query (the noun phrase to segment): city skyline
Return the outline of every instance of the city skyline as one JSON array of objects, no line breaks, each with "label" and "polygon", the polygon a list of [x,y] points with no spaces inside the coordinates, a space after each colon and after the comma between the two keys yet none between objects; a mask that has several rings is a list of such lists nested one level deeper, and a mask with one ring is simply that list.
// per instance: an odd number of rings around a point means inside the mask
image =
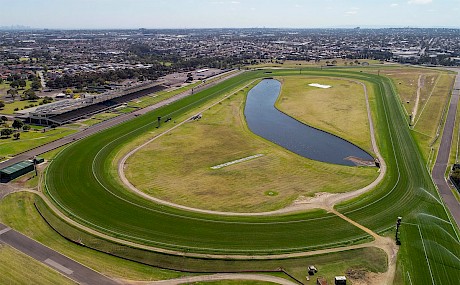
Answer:
[{"label": "city skyline", "polygon": [[28,0],[11,2],[0,0],[1,9],[0,16],[0,26],[21,25],[39,29],[124,29],[147,28],[151,29],[184,28],[338,28],[365,27],[373,28],[396,27],[443,27],[456,28],[460,27],[460,19],[457,15],[460,10],[460,0],[410,0],[374,1],[350,0],[337,2],[332,0],[313,1],[290,0],[275,2],[256,0],[163,0],[158,1],[140,0],[129,1],[125,0],[95,0],[67,1],[50,0],[40,1]]}]

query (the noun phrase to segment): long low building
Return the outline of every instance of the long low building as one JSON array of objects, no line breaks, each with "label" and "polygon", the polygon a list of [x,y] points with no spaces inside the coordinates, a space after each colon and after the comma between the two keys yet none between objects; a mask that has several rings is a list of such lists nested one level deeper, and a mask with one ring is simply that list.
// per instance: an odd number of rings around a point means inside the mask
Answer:
[{"label": "long low building", "polygon": [[[32,160],[27,160],[20,162],[4,168],[0,170],[0,182],[5,183],[15,179],[34,170],[34,161]],[[36,158],[35,162],[38,164],[44,162],[44,158]]]},{"label": "long low building", "polygon": [[115,93],[105,95],[89,96],[79,99],[65,99],[48,104],[16,112],[17,116],[16,117],[24,120],[28,123],[40,125],[61,125],[75,121],[110,109],[137,98],[166,89],[167,87],[159,83],[145,85]]}]

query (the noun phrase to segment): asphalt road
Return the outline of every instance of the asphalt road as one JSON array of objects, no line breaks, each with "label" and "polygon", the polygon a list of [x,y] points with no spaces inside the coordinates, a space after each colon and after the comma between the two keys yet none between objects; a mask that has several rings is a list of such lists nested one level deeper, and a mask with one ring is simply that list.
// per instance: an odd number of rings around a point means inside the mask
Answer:
[{"label": "asphalt road", "polygon": [[9,245],[49,267],[57,271],[80,284],[97,284],[104,285],[121,284],[101,274],[96,272],[89,268],[45,246],[10,228],[5,225],[0,223],[0,241]]},{"label": "asphalt road", "polygon": [[7,167],[14,164],[34,157],[60,147],[81,139],[106,129],[127,121],[132,119],[136,116],[144,114],[191,95],[209,88],[227,79],[240,74],[240,71],[224,77],[208,84],[194,88],[194,90],[189,90],[155,104],[142,109],[137,110],[131,113],[121,115],[89,127],[81,131],[57,140],[22,153],[4,162],[0,163],[0,169]]},{"label": "asphalt road", "polygon": [[449,108],[438,154],[432,173],[432,176],[442,198],[452,215],[458,226],[460,226],[460,205],[451,191],[451,189],[445,178],[445,173],[448,163],[451,148],[453,133],[455,125],[455,120],[460,93],[460,70],[455,70],[458,72],[455,81],[450,104]]}]

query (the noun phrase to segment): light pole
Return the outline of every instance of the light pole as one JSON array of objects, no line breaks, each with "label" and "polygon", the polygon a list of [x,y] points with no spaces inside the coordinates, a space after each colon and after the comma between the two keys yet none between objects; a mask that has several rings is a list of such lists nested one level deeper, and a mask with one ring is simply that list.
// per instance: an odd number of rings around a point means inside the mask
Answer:
[{"label": "light pole", "polygon": [[157,129],[158,128],[159,128],[161,124],[161,116],[159,116],[157,117],[158,123]]},{"label": "light pole", "polygon": [[33,163],[35,172],[35,176],[38,176],[37,163],[37,158],[35,155],[33,158]]}]

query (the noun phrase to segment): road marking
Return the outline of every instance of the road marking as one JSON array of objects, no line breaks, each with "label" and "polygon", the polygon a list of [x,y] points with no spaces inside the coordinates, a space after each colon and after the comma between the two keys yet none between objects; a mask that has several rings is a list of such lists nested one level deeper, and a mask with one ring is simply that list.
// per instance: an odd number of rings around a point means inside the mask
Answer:
[{"label": "road marking", "polygon": [[44,262],[45,263],[64,273],[69,275],[73,273],[73,271],[66,267],[56,262],[51,259],[47,258]]},{"label": "road marking", "polygon": [[0,230],[0,235],[1,235],[11,230],[12,229],[8,227],[2,230]]}]

